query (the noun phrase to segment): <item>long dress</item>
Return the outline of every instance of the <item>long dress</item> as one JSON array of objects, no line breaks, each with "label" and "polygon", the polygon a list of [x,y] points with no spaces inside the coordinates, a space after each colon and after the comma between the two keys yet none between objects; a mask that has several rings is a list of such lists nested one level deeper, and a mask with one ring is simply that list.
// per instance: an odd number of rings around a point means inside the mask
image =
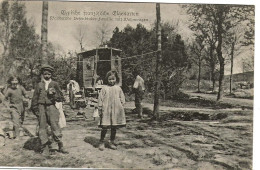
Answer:
[{"label": "long dress", "polygon": [[124,94],[122,90],[119,85],[115,85],[113,86],[104,86],[101,91],[99,95],[98,102],[98,107],[101,108],[102,108],[102,112],[99,126],[103,128],[108,128],[112,126],[121,127],[126,125],[125,111],[124,110],[123,106],[125,102],[125,98]]}]

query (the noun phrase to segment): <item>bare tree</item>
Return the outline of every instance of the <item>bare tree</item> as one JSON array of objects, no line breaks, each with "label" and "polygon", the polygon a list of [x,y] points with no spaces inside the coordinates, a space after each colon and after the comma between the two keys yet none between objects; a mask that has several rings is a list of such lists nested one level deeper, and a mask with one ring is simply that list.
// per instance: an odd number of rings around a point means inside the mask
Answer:
[{"label": "bare tree", "polygon": [[83,51],[85,50],[85,42],[87,34],[86,35],[87,29],[87,25],[78,25],[76,28],[74,35],[74,38],[79,42],[80,46],[80,50]]},{"label": "bare tree", "polygon": [[226,46],[228,51],[231,51],[229,52],[231,68],[230,69],[230,93],[232,93],[233,71],[233,65],[234,57],[239,55],[241,51],[240,50],[240,49],[242,45],[242,39],[244,34],[243,33],[243,28],[239,25],[231,29],[230,34],[226,39]]},{"label": "bare tree", "polygon": [[208,28],[206,32],[206,38],[205,42],[207,45],[205,49],[206,54],[205,59],[206,63],[210,70],[210,78],[212,82],[212,92],[216,91],[215,90],[216,74],[216,66],[218,63],[218,61],[216,53],[216,46],[217,40],[216,35],[214,31],[214,24],[208,22],[207,28],[208,26]]},{"label": "bare tree", "polygon": [[205,35],[200,35],[196,34],[195,37],[196,35],[195,41],[191,48],[191,49],[194,54],[194,61],[193,59],[194,63],[198,66],[198,87],[197,85],[198,89],[198,92],[200,92],[200,86],[201,74],[202,62],[204,59],[203,55],[203,51],[205,46],[204,42],[206,37]]},{"label": "bare tree", "polygon": [[103,46],[108,37],[110,33],[112,33],[111,29],[109,27],[108,23],[104,22],[103,21],[99,27],[98,25],[96,32],[95,32],[99,42],[98,41],[99,45],[99,46]]}]

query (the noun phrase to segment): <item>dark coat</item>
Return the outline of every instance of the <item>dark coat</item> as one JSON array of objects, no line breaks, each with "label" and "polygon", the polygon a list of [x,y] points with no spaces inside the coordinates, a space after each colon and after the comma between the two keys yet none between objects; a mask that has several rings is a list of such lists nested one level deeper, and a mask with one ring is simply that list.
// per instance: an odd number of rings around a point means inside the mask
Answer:
[{"label": "dark coat", "polygon": [[[63,95],[59,86],[58,83],[52,80],[49,85],[47,90],[45,90],[45,82],[43,81],[40,82],[36,85],[32,100],[31,107],[32,111],[35,113],[39,112],[38,111],[38,106],[39,104],[46,105],[55,105],[55,102],[62,102],[64,98],[63,99]],[[54,91],[54,93],[52,94],[50,94],[50,91]]]}]

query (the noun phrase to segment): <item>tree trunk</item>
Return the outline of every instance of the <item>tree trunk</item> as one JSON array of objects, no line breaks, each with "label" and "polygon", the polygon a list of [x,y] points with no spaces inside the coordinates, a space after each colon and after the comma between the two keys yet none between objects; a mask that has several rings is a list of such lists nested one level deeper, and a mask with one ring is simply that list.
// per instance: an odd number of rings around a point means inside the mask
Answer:
[{"label": "tree trunk", "polygon": [[157,22],[156,26],[157,36],[157,48],[158,52],[157,53],[156,70],[156,77],[155,88],[154,101],[154,105],[153,116],[157,119],[161,118],[160,117],[159,109],[159,105],[160,101],[159,102],[160,93],[161,77],[160,73],[161,67],[161,59],[162,61],[161,54],[161,25],[160,8],[160,4],[158,3],[156,3],[156,12]]},{"label": "tree trunk", "polygon": [[222,99],[223,97],[223,89],[224,91],[223,87],[224,73],[224,59],[220,61],[220,65],[219,78],[219,87],[217,99],[218,101]]},{"label": "tree trunk", "polygon": [[201,59],[199,57],[199,66],[198,79],[198,92],[200,92],[200,86],[201,72]]},{"label": "tree trunk", "polygon": [[212,92],[216,91],[215,90],[215,84],[216,80],[215,79],[215,74],[213,69],[212,76],[212,84],[213,88],[212,86]]},{"label": "tree trunk", "polygon": [[232,43],[231,52],[231,66],[230,79],[230,95],[232,92],[232,83],[233,69],[233,64],[234,50],[235,42]]},{"label": "tree trunk", "polygon": [[222,54],[222,39],[223,29],[222,25],[223,21],[223,16],[224,14],[223,9],[219,8],[218,11],[218,21],[217,25],[218,33],[217,35],[218,39],[218,44],[216,49],[219,62],[220,66],[220,69],[219,74],[220,72],[219,79],[219,86],[217,99],[218,101],[222,99],[223,97],[223,88],[224,72],[224,62],[225,60]]},{"label": "tree trunk", "polygon": [[2,76],[2,81],[5,82],[6,82],[6,74],[5,61],[6,56],[5,55],[5,50],[4,53],[2,56],[2,62],[1,60],[2,67],[1,74],[2,72],[1,78]]},{"label": "tree trunk", "polygon": [[33,69],[30,69],[30,77],[32,81],[32,86],[34,89],[35,85],[34,76]]},{"label": "tree trunk", "polygon": [[212,92],[216,91],[215,90],[215,62],[213,54],[214,55],[213,53],[215,48],[214,49],[213,45],[211,45],[210,52],[210,60],[211,58],[210,63],[211,74],[212,86]]},{"label": "tree trunk", "polygon": [[48,30],[48,1],[43,1],[42,10],[42,18],[41,35],[42,51],[42,55],[41,64],[46,64],[48,63],[47,48],[47,44],[48,38],[47,40]]},{"label": "tree trunk", "polygon": [[9,45],[9,40],[5,40],[7,41],[5,45],[4,43],[3,46],[4,50],[2,56],[2,62],[1,60],[2,64],[2,69],[3,75],[0,76],[2,76],[2,80],[5,82],[7,81],[8,73],[9,71],[8,66],[6,62],[6,60],[9,54],[9,47],[10,43]]}]

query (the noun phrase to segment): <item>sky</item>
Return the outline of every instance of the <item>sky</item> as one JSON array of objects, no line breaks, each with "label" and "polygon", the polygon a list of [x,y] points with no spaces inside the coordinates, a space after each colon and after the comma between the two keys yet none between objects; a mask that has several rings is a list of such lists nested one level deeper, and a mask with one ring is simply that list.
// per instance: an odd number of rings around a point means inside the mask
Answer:
[{"label": "sky", "polygon": [[[49,2],[48,31],[48,40],[56,45],[61,47],[65,52],[69,50],[75,51],[80,51],[79,43],[75,37],[77,34],[77,28],[80,24],[86,27],[86,36],[85,45],[87,49],[91,49],[97,46],[99,41],[97,37],[96,31],[104,22],[110,33],[107,38],[112,37],[112,32],[116,26],[121,30],[128,24],[135,28],[139,21],[133,21],[135,19],[144,19],[141,22],[145,27],[149,29],[156,19],[155,3],[129,3],[85,2]],[[161,4],[161,13],[162,21],[167,21],[171,23],[176,23],[178,20],[180,25],[187,25],[187,16],[184,14],[182,9],[176,4]],[[42,2],[38,1],[25,1],[27,12],[27,18],[36,25],[36,31],[40,36],[41,26],[41,20]],[[124,12],[134,13],[134,14],[138,13],[138,16],[122,16],[121,19],[130,19],[131,21],[117,21],[117,19],[121,17],[113,12],[119,13]],[[183,29],[179,30],[183,34],[184,38],[188,38],[191,33],[187,26],[179,26]],[[108,19],[113,19],[108,21],[99,21],[99,18]],[[94,15],[94,12],[99,12],[103,15]],[[87,18],[94,18],[97,20],[84,20]],[[61,20],[65,18],[67,20]]]},{"label": "sky", "polygon": [[[113,29],[117,27],[121,30],[127,25],[134,27],[139,23],[143,24],[148,29],[150,29],[156,20],[156,3],[136,3],[104,2],[72,2],[50,1],[48,4],[49,8],[48,12],[48,41],[52,42],[62,53],[66,53],[70,51],[80,52],[80,45],[76,37],[79,35],[79,31],[78,27],[83,27],[85,31],[85,37],[83,41],[83,46],[88,50],[95,48],[100,44],[100,40],[97,37],[97,30],[105,25],[106,29],[110,32],[106,38],[107,40],[111,38]],[[180,6],[179,4],[169,3],[161,4],[161,17],[162,21],[166,21],[174,24],[178,23],[178,33],[181,34],[184,40],[190,39],[192,36],[192,32],[188,27],[189,23],[188,16]],[[26,15],[30,22],[34,24],[36,28],[36,31],[40,36],[41,32],[42,1],[24,1],[26,7],[27,13]],[[235,58],[234,70],[234,74],[243,72],[242,65],[242,60],[246,58],[248,54],[253,55],[252,51],[245,50],[239,56]],[[225,75],[230,74],[230,64],[226,64]],[[133,16],[121,16],[117,14],[124,13],[125,11]],[[136,21],[133,19],[141,19],[141,21]],[[129,21],[124,21],[125,18]]]}]

